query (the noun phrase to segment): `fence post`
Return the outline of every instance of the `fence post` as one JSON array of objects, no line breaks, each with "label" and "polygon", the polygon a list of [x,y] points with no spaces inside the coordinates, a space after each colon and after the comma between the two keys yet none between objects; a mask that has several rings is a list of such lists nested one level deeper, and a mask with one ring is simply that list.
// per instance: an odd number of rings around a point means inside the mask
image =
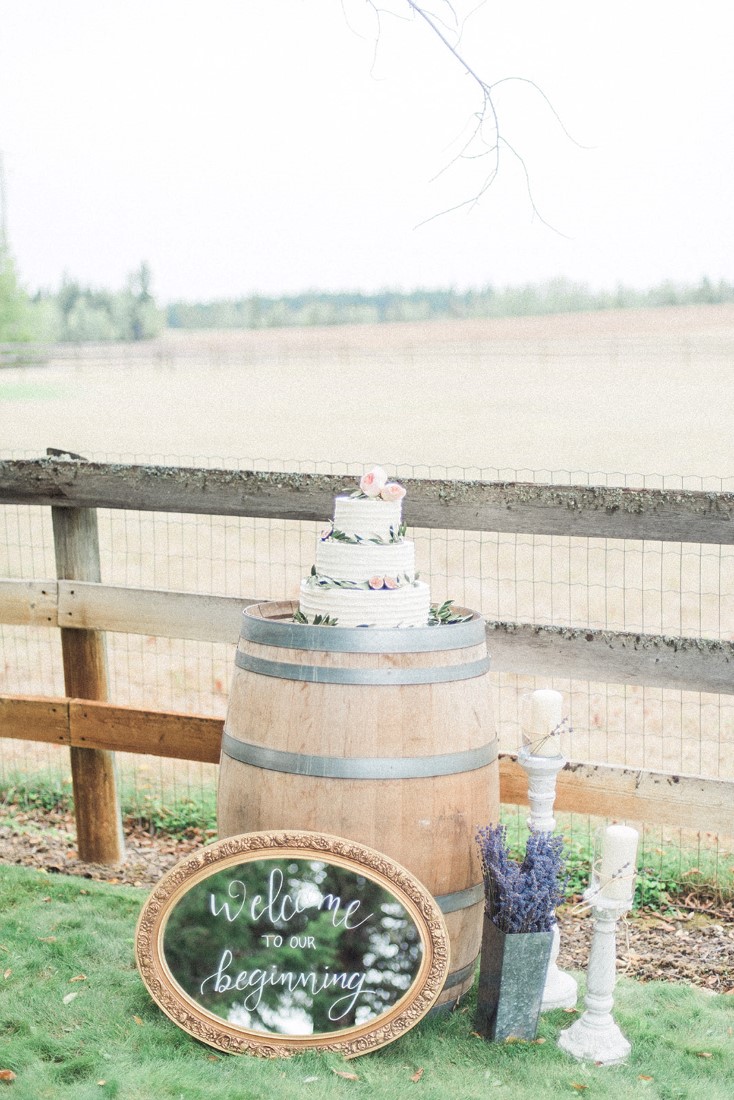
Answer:
[{"label": "fence post", "polygon": [[[121,816],[118,798],[114,753],[106,750],[72,747],[70,752],[79,859],[91,863],[116,864],[122,861],[124,851]],[[58,579],[101,581],[97,518],[95,510],[86,508],[51,507],[57,574]],[[61,627],[61,639],[66,696],[107,702],[108,686],[105,635],[99,631]]]}]

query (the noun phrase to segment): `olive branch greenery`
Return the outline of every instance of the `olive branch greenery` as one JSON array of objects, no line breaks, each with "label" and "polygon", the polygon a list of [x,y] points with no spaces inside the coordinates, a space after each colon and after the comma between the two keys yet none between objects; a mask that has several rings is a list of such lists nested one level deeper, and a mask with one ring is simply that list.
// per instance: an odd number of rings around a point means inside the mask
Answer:
[{"label": "olive branch greenery", "polygon": [[398,543],[404,540],[407,530],[407,525],[403,522],[396,528],[391,525],[389,529],[389,537],[387,538],[377,535],[368,538],[355,534],[350,535],[336,527],[332,524],[327,534],[321,536],[321,541],[333,540],[342,543],[354,545],[368,543],[379,545],[388,545]]},{"label": "olive branch greenery", "polygon": [[[361,591],[381,591],[371,586],[369,580],[361,581],[330,577],[318,573],[314,564],[305,583],[311,588],[356,590]],[[388,579],[396,581],[396,588],[401,588],[415,584],[419,578],[418,572],[412,577],[405,572],[394,577],[390,575]]]},{"label": "olive branch greenery", "polygon": [[466,615],[461,615],[452,611],[453,601],[450,598],[440,605],[431,605],[429,614],[428,625],[448,625],[470,621],[473,616],[471,613]]},{"label": "olive branch greenery", "polygon": [[293,622],[306,625],[327,626],[336,626],[338,623],[338,618],[333,618],[328,614],[324,615],[318,614],[314,616],[313,620],[309,620],[304,613],[297,609],[293,614]]}]

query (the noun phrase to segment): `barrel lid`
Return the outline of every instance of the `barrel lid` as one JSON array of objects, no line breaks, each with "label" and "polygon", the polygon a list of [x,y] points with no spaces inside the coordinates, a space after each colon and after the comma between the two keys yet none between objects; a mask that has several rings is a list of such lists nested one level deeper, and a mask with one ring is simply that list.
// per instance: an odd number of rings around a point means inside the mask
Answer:
[{"label": "barrel lid", "polygon": [[299,604],[288,602],[254,604],[244,609],[241,636],[251,642],[285,648],[337,652],[360,652],[367,653],[440,651],[465,648],[485,642],[486,632],[485,621],[479,613],[462,607],[456,609],[459,614],[469,614],[473,617],[466,622],[418,627],[395,627],[391,628],[316,626],[292,622],[292,617]]}]

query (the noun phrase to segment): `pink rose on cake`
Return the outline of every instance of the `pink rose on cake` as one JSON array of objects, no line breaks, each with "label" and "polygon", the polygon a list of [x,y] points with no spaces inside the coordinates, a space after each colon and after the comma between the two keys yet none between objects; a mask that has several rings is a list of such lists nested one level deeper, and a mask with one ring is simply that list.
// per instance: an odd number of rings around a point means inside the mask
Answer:
[{"label": "pink rose on cake", "polygon": [[377,576],[373,576],[368,582],[370,588],[374,590],[380,590],[383,588],[385,581],[384,577]]},{"label": "pink rose on cake", "polygon": [[394,502],[402,500],[406,494],[406,489],[397,483],[387,482],[382,488],[380,492],[380,496],[382,500],[387,501]]},{"label": "pink rose on cake", "polygon": [[376,498],[380,496],[387,483],[387,474],[381,467],[377,466],[363,475],[360,481],[360,490],[367,496],[371,498]]}]

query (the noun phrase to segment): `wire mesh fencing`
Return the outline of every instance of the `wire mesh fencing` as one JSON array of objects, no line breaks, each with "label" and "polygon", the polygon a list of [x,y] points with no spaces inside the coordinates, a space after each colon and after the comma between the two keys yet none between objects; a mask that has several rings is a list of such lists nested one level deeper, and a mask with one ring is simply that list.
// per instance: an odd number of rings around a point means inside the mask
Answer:
[{"label": "wire mesh fencing", "polygon": [[[417,563],[436,603],[450,598],[495,620],[727,640],[734,640],[734,546],[445,530],[414,529]],[[293,599],[312,564],[319,523],[102,509],[98,511],[102,581],[107,584],[263,599]],[[507,673],[491,673],[501,752],[512,752],[519,745],[523,695],[537,687],[553,687],[563,693],[572,730],[563,748],[570,759],[734,780],[734,697],[628,684],[593,683],[569,677],[540,678]],[[107,633],[110,702],[219,717],[225,714],[235,646],[132,634]],[[64,695],[59,631],[55,628],[0,626],[0,693],[48,696]],[[425,477],[464,480],[520,480],[551,484],[606,485],[723,491],[729,481],[592,472],[400,466],[390,473],[399,479]],[[50,509],[7,505],[0,509],[0,576],[17,579],[51,579],[56,575]],[[209,797],[216,784],[215,766],[118,754],[124,782],[134,801]],[[659,860],[673,846],[682,874],[697,867],[721,882],[730,874],[732,858],[726,839],[647,827],[642,859]],[[88,455],[100,461],[152,461],[180,465],[343,474],[346,487],[363,469],[356,463],[272,463],[262,459]],[[0,739],[0,779],[6,786],[19,771],[40,771],[62,778],[68,774],[67,751],[53,746]],[[587,836],[594,823],[573,816],[564,820],[568,830]]]}]

